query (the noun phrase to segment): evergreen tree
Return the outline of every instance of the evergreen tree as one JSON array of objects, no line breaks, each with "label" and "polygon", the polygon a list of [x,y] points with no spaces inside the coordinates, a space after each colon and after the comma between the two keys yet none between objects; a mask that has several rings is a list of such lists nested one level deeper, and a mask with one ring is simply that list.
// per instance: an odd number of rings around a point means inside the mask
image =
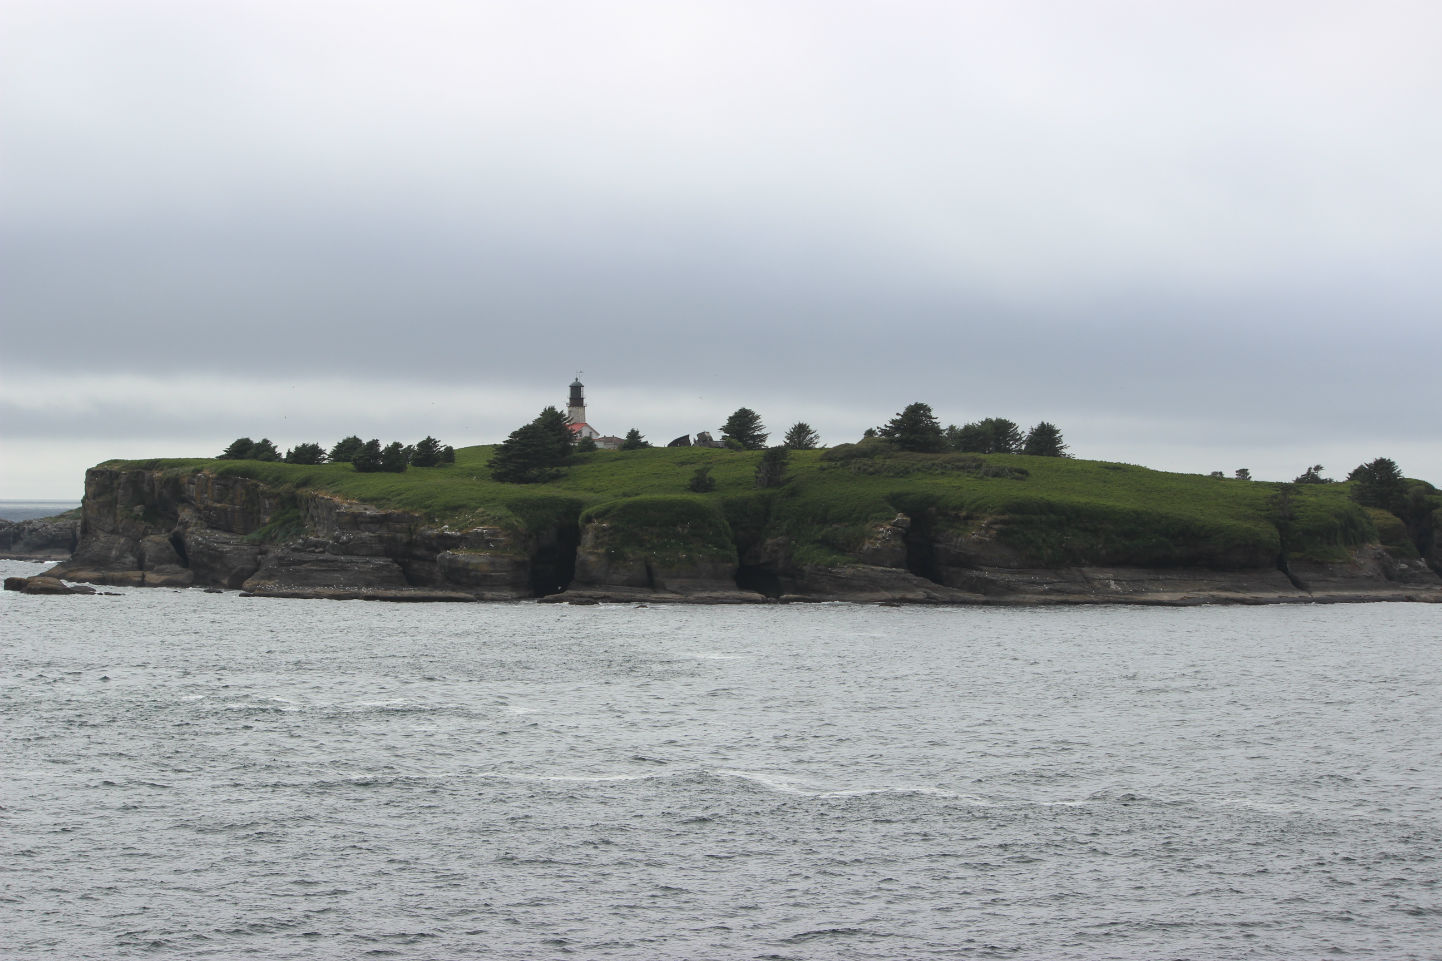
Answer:
[{"label": "evergreen tree", "polygon": [[643,437],[637,428],[633,427],[627,433],[620,447],[621,450],[634,450],[648,448],[652,446],[649,442],[645,441]]},{"label": "evergreen tree", "polygon": [[955,449],[970,453],[1017,453],[1022,451],[1023,437],[1018,425],[1006,418],[987,418],[981,421],[969,423],[947,435]]},{"label": "evergreen tree", "polygon": [[1021,453],[1035,456],[1066,457],[1067,445],[1063,443],[1061,431],[1053,424],[1043,421],[1035,425],[1028,433],[1022,446]]},{"label": "evergreen tree", "polygon": [[783,482],[789,453],[788,448],[781,446],[766,449],[762,455],[755,474],[755,486],[759,489],[765,489],[778,486]]},{"label": "evergreen tree", "polygon": [[722,426],[723,442],[730,446],[739,446],[740,449],[757,450],[763,449],[768,436],[758,414],[750,409],[744,407],[735,411]]},{"label": "evergreen tree", "polygon": [[589,436],[584,436],[577,440],[574,446],[575,453],[589,453],[598,450],[598,446],[593,438]]},{"label": "evergreen tree", "polygon": [[315,443],[301,443],[287,451],[284,458],[287,463],[306,465],[318,465],[324,463],[326,459],[326,453],[320,445]]},{"label": "evergreen tree", "polygon": [[914,452],[935,453],[943,451],[946,445],[944,432],[928,404],[918,402],[909,405],[879,430],[882,436],[891,439],[900,449]]},{"label": "evergreen tree", "polygon": [[218,457],[218,459],[238,460],[243,459],[250,459],[251,453],[255,445],[249,437],[241,437],[232,442]]},{"label": "evergreen tree", "polygon": [[958,451],[969,453],[988,453],[991,446],[991,431],[983,422],[970,422],[961,427],[956,429],[952,445]]},{"label": "evergreen tree", "polygon": [[492,477],[499,481],[511,483],[536,483],[553,479],[560,474],[559,468],[568,461],[571,451],[571,431],[563,416],[553,407],[548,407],[533,421],[516,429],[493,452],[489,467]]},{"label": "evergreen tree", "polygon": [[433,437],[428,435],[415,445],[414,451],[410,461],[411,466],[422,468],[435,466],[441,462],[441,444]]},{"label": "evergreen tree", "polygon": [[1237,468],[1234,475],[1237,480],[1249,481],[1252,479],[1249,468]]},{"label": "evergreen tree", "polygon": [[1023,434],[1017,424],[1005,418],[990,418],[985,421],[989,426],[991,434],[991,453],[1021,453],[1023,442]]},{"label": "evergreen tree", "polygon": [[456,452],[454,447],[450,445],[446,445],[442,447],[440,454],[440,462],[443,464],[454,464],[456,460]]},{"label": "evergreen tree", "polygon": [[797,422],[787,432],[784,438],[783,445],[787,448],[793,450],[811,450],[817,448],[820,437],[807,422]]},{"label": "evergreen tree", "polygon": [[542,431],[548,443],[555,466],[565,465],[574,447],[575,436],[565,415],[552,405],[542,410],[534,422]]},{"label": "evergreen tree", "polygon": [[254,444],[249,454],[249,459],[271,462],[277,462],[282,460],[282,455],[271,440],[263,438]]},{"label": "evergreen tree", "polygon": [[347,463],[352,462],[355,456],[365,444],[358,436],[352,435],[337,442],[329,453],[329,460],[333,463]]},{"label": "evergreen tree", "polygon": [[398,441],[394,441],[383,449],[380,456],[380,470],[384,472],[400,473],[405,471],[409,465],[408,454],[408,449]]},{"label": "evergreen tree", "polygon": [[1347,480],[1355,484],[1351,494],[1353,500],[1362,505],[1380,508],[1401,515],[1404,510],[1405,491],[1402,474],[1396,462],[1387,457],[1380,457],[1371,462],[1359,466],[1349,473]]},{"label": "evergreen tree", "polygon": [[1325,468],[1322,465],[1318,464],[1310,466],[1300,475],[1294,479],[1293,483],[1298,484],[1320,484],[1331,483],[1331,481],[1321,476]]},{"label": "evergreen tree", "polygon": [[362,444],[353,455],[351,460],[356,471],[368,473],[381,471],[382,467],[382,450],[378,439],[373,439]]}]

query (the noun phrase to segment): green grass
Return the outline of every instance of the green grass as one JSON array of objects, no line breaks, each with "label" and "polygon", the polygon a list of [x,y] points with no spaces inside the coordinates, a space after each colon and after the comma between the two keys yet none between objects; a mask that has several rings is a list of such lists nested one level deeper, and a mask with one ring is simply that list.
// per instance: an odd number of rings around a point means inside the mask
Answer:
[{"label": "green grass", "polygon": [[[183,474],[198,470],[254,479],[286,491],[318,490],[359,502],[415,512],[428,522],[464,526],[488,524],[521,531],[574,522],[582,516],[635,530],[634,540],[656,537],[659,530],[680,531],[675,550],[781,536],[790,539],[798,563],[845,563],[875,525],[902,513],[929,517],[936,530],[962,534],[989,520],[1003,542],[1040,564],[1101,564],[1270,566],[1284,545],[1293,556],[1338,560],[1348,547],[1378,539],[1377,520],[1348,500],[1348,484],[1292,486],[1290,521],[1276,518],[1275,498],[1281,485],[1157,471],[1126,464],[1014,455],[885,455],[847,458],[827,451],[791,452],[786,484],[764,492],[753,489],[760,453],[698,448],[663,448],[578,455],[559,480],[537,485],[501,484],[488,477],[490,446],[458,449],[456,463],[397,474],[361,474],[348,465],[305,466],[247,461],[169,460],[107,463]],[[710,467],[716,491],[698,495],[687,490],[691,476],[702,465]]]}]

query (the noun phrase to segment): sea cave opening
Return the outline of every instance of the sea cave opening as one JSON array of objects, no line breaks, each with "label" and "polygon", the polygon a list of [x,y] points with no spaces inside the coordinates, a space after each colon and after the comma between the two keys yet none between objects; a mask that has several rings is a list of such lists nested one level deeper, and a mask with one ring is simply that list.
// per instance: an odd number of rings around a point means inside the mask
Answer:
[{"label": "sea cave opening", "polygon": [[944,584],[941,568],[937,561],[933,533],[933,518],[929,511],[920,511],[911,516],[911,522],[904,539],[906,550],[906,565],[909,572],[937,584]]},{"label": "sea cave opening", "polygon": [[533,596],[540,597],[559,593],[565,590],[574,578],[580,538],[579,524],[561,524],[543,537],[531,558],[529,584]]},{"label": "sea cave opening", "polygon": [[780,597],[783,593],[782,580],[772,564],[742,564],[736,569],[735,580],[738,590],[754,592],[773,598]]}]

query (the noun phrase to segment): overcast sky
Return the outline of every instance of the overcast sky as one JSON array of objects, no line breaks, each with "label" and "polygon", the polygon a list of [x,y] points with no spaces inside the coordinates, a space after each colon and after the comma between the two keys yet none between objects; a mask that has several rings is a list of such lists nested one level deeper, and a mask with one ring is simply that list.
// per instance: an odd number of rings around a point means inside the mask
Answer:
[{"label": "overcast sky", "polygon": [[412,442],[429,433],[457,446],[498,441],[584,377],[593,425],[619,435],[635,425],[653,442],[717,427],[739,405],[757,409],[776,437],[798,419],[840,444],[921,399],[947,424],[995,416],[1057,423],[1076,456],[1194,472],[1249,467],[1256,478],[1289,479],[1316,462],[1337,478],[1362,461],[1389,455],[1408,473],[1442,485],[1442,3],[1012,0],[996,2],[429,0],[0,0],[0,498],[80,496],[85,467],[110,457],[213,456],[238,435],[328,445],[348,434]]}]

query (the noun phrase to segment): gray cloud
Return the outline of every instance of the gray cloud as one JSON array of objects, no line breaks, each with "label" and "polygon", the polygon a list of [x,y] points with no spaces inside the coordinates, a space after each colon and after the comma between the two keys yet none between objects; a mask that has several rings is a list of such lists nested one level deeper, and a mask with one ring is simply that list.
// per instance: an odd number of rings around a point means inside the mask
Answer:
[{"label": "gray cloud", "polygon": [[[1354,444],[1360,460],[1379,445],[1434,438],[1442,248],[1440,69],[1432,50],[1442,13],[1429,4],[1180,3],[854,4],[456,4],[84,2],[7,3],[0,26],[0,131],[8,154],[0,235],[7,318],[0,369],[9,383],[130,372],[151,382],[252,378],[257,391],[311,377],[361,397],[377,383],[494,389],[486,415],[446,424],[493,441],[579,367],[627,403],[616,414],[645,427],[648,397],[733,407],[759,397],[849,435],[922,398],[947,421],[994,415],[1059,421],[1087,456],[1106,457],[1140,435],[1180,470],[1270,437],[1272,450]],[[241,420],[210,404],[199,418],[121,394],[96,401],[145,436],[174,437]],[[5,438],[84,437],[85,416],[11,401],[0,422]],[[1412,471],[1442,481],[1442,459],[1425,448]],[[1173,424],[1186,424],[1192,448],[1162,445]],[[424,407],[392,421],[423,432]]]}]

